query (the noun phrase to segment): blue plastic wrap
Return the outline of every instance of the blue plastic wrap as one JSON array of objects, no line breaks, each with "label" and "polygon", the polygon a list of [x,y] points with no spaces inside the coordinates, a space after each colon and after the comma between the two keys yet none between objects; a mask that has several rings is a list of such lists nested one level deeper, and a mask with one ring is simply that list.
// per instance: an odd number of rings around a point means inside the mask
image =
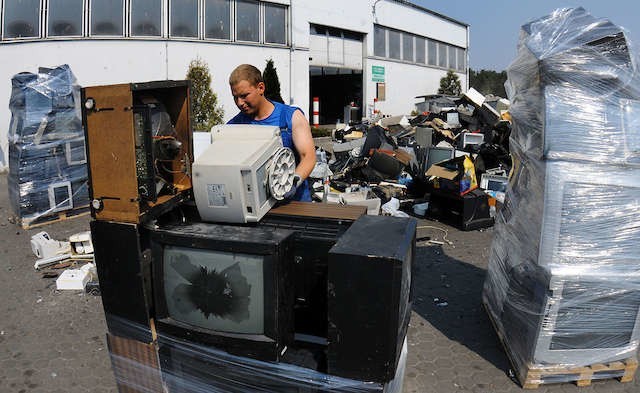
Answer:
[{"label": "blue plastic wrap", "polygon": [[8,136],[9,142],[9,194],[12,207],[25,226],[37,221],[41,218],[62,211],[88,206],[87,168],[86,164],[85,147],[80,108],[80,86],[76,84],[75,78],[68,65],[63,65],[52,69],[40,68],[38,74],[22,73],[15,75],[12,79],[12,92],[9,105],[12,115]]},{"label": "blue plastic wrap", "polygon": [[593,375],[593,379],[620,376],[636,368],[619,370],[609,366],[613,361],[635,364],[640,340],[640,252],[637,246],[640,229],[640,87],[634,53],[623,29],[604,19],[596,19],[581,8],[560,10],[522,26],[517,57],[507,70],[508,79],[505,85],[512,104],[510,110],[513,121],[510,145],[514,166],[503,207],[497,217],[487,276],[484,287],[483,300],[523,385],[584,379],[578,368],[595,364],[602,371]]}]

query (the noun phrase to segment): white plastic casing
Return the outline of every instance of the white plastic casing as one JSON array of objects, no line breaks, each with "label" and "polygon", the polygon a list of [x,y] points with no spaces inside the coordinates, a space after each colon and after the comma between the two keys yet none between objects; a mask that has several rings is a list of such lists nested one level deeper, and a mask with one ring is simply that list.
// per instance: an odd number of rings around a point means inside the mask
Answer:
[{"label": "white plastic casing", "polygon": [[79,269],[69,269],[64,271],[60,275],[56,280],[56,286],[58,290],[84,290],[86,285],[90,280],[91,277],[89,272]]},{"label": "white plastic casing", "polygon": [[[282,147],[279,127],[273,126],[242,125],[226,125],[212,130],[212,143],[193,163],[193,188],[196,204],[201,217],[204,221],[236,223],[258,222],[276,202],[271,194],[267,180],[272,156]],[[295,168],[291,168],[288,176],[292,177]]]},{"label": "white plastic casing", "polygon": [[73,252],[77,254],[92,254],[94,251],[91,237],[91,233],[92,232],[88,231],[77,233],[69,237],[69,241],[70,241]]},{"label": "white plastic casing", "polygon": [[30,242],[33,253],[39,258],[49,258],[57,255],[66,253],[70,251],[70,244],[67,242],[61,242],[50,238],[49,233],[42,231],[32,236]]}]

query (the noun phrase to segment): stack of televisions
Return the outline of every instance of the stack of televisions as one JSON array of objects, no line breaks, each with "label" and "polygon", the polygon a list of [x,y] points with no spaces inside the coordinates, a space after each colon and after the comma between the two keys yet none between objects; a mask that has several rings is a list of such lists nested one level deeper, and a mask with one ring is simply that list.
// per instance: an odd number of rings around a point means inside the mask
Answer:
[{"label": "stack of televisions", "polygon": [[407,350],[406,337],[412,302],[412,269],[415,253],[416,220],[365,215],[366,208],[293,202],[273,209],[257,223],[203,222],[194,201],[192,188],[197,182],[199,174],[192,171],[193,153],[190,113],[190,84],[186,81],[163,81],[83,88],[82,95],[93,218],[91,228],[104,309],[109,332],[107,336],[114,371],[120,392],[321,392],[400,392]]},{"label": "stack of televisions", "polygon": [[595,19],[582,8],[561,10],[523,26],[518,55],[507,71],[512,105],[513,130],[511,136],[511,152],[516,164],[503,208],[498,216],[483,296],[485,304],[524,387],[534,387],[546,383],[573,381],[585,386],[593,379],[620,377],[624,381],[631,381],[638,365],[637,353],[640,342],[640,256],[638,249],[640,202],[640,87],[636,68],[623,30],[607,20]]},{"label": "stack of televisions", "polygon": [[9,131],[9,166],[8,187],[9,197],[12,207],[21,220],[23,227],[33,226],[48,221],[57,219],[59,214],[77,215],[87,210],[87,174],[84,139],[79,108],[80,86],[76,83],[76,79],[68,65],[62,65],[55,68],[39,68],[37,74],[23,72],[15,75],[12,79],[12,92],[9,105],[12,115]]}]

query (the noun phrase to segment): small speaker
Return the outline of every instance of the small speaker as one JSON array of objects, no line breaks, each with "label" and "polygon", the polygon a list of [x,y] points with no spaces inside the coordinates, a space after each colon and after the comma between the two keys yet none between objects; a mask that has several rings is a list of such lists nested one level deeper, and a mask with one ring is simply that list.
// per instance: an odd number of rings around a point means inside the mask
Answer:
[{"label": "small speaker", "polygon": [[349,228],[330,251],[328,257],[328,374],[365,381],[386,383],[394,378],[412,309],[412,266],[414,261],[416,224],[415,219],[377,216],[362,216]]}]

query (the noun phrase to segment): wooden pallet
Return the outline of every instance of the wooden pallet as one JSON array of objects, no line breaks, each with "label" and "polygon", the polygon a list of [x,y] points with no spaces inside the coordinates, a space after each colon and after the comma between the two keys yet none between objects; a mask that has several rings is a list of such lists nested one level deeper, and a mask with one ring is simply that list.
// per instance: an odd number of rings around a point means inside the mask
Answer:
[{"label": "wooden pallet", "polygon": [[638,361],[632,357],[624,360],[607,363],[602,363],[579,367],[544,366],[536,365],[527,365],[526,373],[521,383],[523,388],[528,389],[536,389],[541,384],[547,383],[555,378],[559,378],[564,381],[569,380],[575,381],[576,385],[582,387],[590,385],[593,380],[618,378],[620,382],[631,382],[638,367]]},{"label": "wooden pallet", "polygon": [[497,325],[487,305],[487,299],[483,297],[483,305],[487,314],[498,337],[513,369],[521,385],[525,389],[536,389],[542,384],[557,383],[561,382],[574,381],[578,387],[589,386],[593,380],[618,378],[620,382],[624,383],[633,381],[635,373],[638,367],[638,360],[635,358],[630,358],[618,361],[606,363],[600,363],[584,366],[547,365],[533,364],[529,363],[522,365],[515,361],[516,357],[512,352],[506,342],[502,333],[497,327]]},{"label": "wooden pallet", "polygon": [[51,214],[39,216],[34,218],[27,217],[20,219],[20,224],[23,229],[31,229],[39,227],[45,225],[49,224],[63,221],[74,218],[85,216],[90,213],[90,209],[88,205],[68,210],[57,212]]}]

